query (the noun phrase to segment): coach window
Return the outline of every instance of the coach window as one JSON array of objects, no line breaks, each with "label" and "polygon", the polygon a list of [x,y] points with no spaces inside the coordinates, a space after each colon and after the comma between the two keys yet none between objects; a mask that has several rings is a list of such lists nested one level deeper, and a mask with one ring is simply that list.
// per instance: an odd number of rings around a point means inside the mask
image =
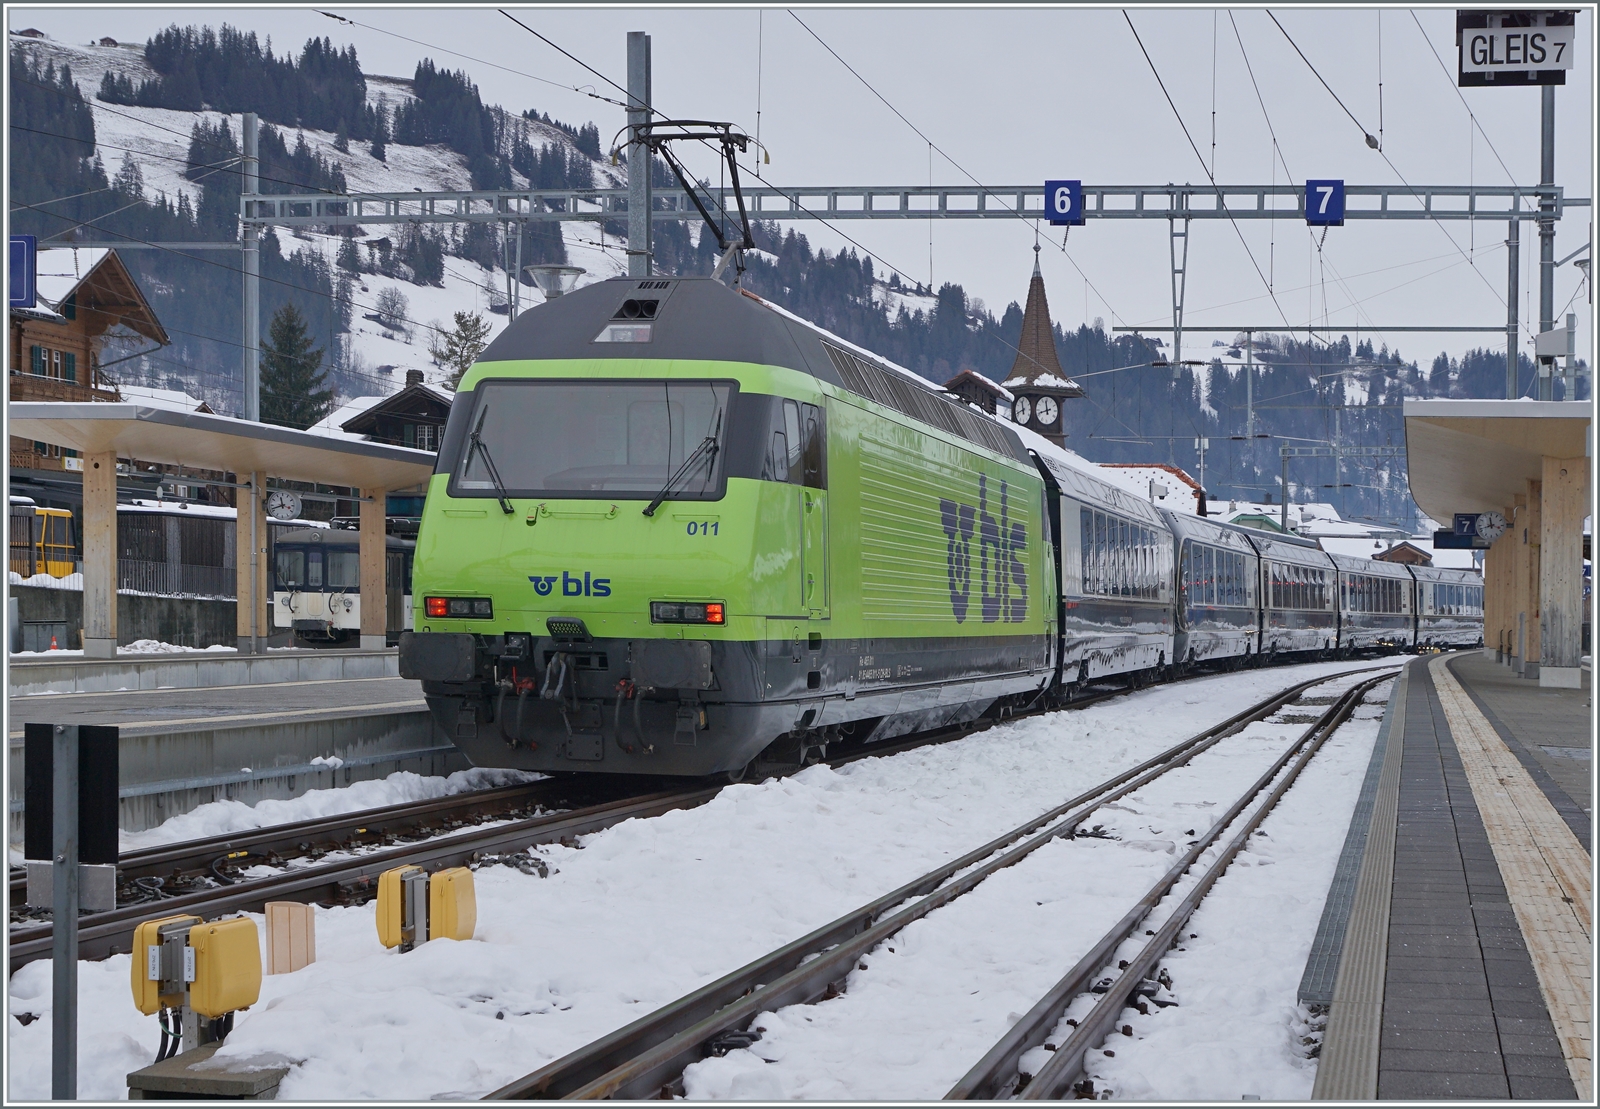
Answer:
[{"label": "coach window", "polygon": [[1107,592],[1108,567],[1107,528],[1107,518],[1103,513],[1097,512],[1094,515],[1094,535],[1096,592],[1103,594]]}]

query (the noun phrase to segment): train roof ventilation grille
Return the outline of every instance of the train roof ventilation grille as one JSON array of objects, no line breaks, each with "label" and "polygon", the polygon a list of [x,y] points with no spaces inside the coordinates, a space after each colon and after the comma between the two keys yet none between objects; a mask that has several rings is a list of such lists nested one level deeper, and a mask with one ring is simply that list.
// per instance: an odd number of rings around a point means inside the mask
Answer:
[{"label": "train roof ventilation grille", "polygon": [[927,388],[921,388],[901,375],[884,369],[832,344],[824,343],[824,347],[847,389],[910,417],[976,443],[1001,454],[1014,457],[1016,453],[1003,428],[993,421],[970,410],[963,403],[949,399]]}]

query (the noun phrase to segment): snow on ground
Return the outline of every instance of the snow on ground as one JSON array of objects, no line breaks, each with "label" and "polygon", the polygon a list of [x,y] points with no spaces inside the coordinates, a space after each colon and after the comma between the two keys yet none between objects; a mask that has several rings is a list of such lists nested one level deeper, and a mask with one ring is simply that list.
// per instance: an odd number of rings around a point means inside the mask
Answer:
[{"label": "snow on ground", "polygon": [[[167,844],[228,834],[416,801],[450,796],[464,792],[539,780],[543,774],[488,768],[473,768],[443,777],[397,772],[383,778],[356,782],[344,787],[312,790],[295,798],[261,800],[253,806],[232,799],[207,803],[144,831],[119,833],[119,848],[123,853]],[[340,760],[322,760],[336,768]]]},{"label": "snow on ground", "polygon": [[[694,1064],[684,1074],[688,1097],[722,1099],[937,1100],[946,1092],[1054,982],[1168,870],[1177,854],[1305,729],[1303,707],[1289,721],[1256,723],[1180,768],[1092,814],[1084,827],[1102,826],[1112,838],[1055,842],[879,945],[850,976],[845,994],[835,1000],[759,1015],[754,1024],[767,1030],[753,1047]],[[1264,891],[1258,882],[1232,910],[1212,911],[1206,936],[1230,989],[1220,990],[1213,965],[1189,973],[1168,962],[1182,1004],[1144,1022],[1172,1042],[1170,1014],[1181,1014],[1183,1033],[1203,1032],[1208,1051],[1190,1052],[1180,1077],[1171,1050],[1129,1052],[1115,1036],[1114,1058],[1126,1068],[1144,1060],[1143,1082],[1127,1095],[1140,1099],[1237,1099],[1240,1092],[1263,1092],[1268,1098],[1308,1097],[1315,1070],[1291,1050],[1295,994],[1344,835],[1327,835],[1328,814],[1347,814],[1353,806],[1376,733],[1375,722],[1363,721],[1323,748],[1294,795],[1311,798],[1320,817],[1303,837],[1276,838],[1286,829],[1269,819],[1265,849],[1248,852],[1234,864],[1238,871],[1283,861]],[[1264,954],[1271,963],[1262,974],[1238,971]],[[1187,1008],[1192,994],[1212,1003],[1198,1017]],[[1120,1076],[1095,1085],[1121,1091]],[[1167,909],[1187,893],[1182,885],[1168,900]]]},{"label": "snow on ground", "polygon": [[[176,645],[153,639],[141,639],[118,647],[118,654],[167,654],[236,652],[236,647],[216,645],[201,648]],[[71,655],[69,656],[82,656],[82,649],[60,649],[52,651],[34,651],[12,652],[12,658],[18,658]]]},{"label": "snow on ground", "polygon": [[[477,871],[478,929],[472,942],[436,941],[404,956],[378,947],[373,905],[316,910],[318,962],[293,974],[267,978],[259,1004],[241,1015],[223,1054],[241,1058],[276,1052],[294,1063],[279,1096],[290,1099],[408,1099],[480,1095],[658,1007],[1023,822],[1086,787],[1298,679],[1367,665],[1345,663],[1274,669],[1188,681],[1090,708],[1017,721],[947,744],[834,768],[819,765],[787,779],[728,787],[702,808],[624,824],[582,839],[579,847],[540,847],[551,876],[540,880],[505,866]],[[121,1098],[126,1072],[152,1061],[160,1037],[154,1020],[137,1016],[128,997],[128,955],[81,968],[80,1042],[100,1046],[80,1056],[79,1089],[83,1098]],[[12,1099],[48,1096],[50,1020],[9,1024]],[[40,960],[11,977],[12,1011],[48,1015],[50,966]],[[1117,861],[1100,872],[1111,882],[1136,852],[1126,844],[1087,840],[1045,858]],[[895,1042],[879,1029],[880,1057],[933,1059],[940,1043]],[[1041,934],[1030,919],[1002,918],[1017,941],[1005,957],[1024,960]],[[1096,913],[1092,888],[1079,885],[1049,900]],[[1329,800],[1322,825],[1341,839],[1350,805]],[[898,1097],[941,1095],[924,1081],[896,1091]],[[1020,996],[998,1007],[999,1019],[1026,1008]],[[1145,839],[1172,839],[1173,830],[1158,822]],[[1046,928],[1042,940],[1065,957],[1066,946]],[[944,926],[931,920],[923,931],[933,941]],[[978,930],[996,931],[996,918],[985,915]]]}]

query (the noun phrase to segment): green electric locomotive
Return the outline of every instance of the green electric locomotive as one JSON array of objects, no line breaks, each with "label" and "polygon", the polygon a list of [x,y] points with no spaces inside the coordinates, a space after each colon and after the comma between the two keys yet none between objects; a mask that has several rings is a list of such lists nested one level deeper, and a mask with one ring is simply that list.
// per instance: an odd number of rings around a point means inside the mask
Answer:
[{"label": "green electric locomotive", "polygon": [[997,705],[1034,698],[1052,679],[1057,580],[1041,475],[1015,432],[901,370],[751,295],[706,278],[610,279],[529,310],[488,347],[460,383],[428,493],[415,554],[413,630],[401,639],[401,674],[420,680],[434,718],[475,764],[547,771],[742,776],[754,762],[804,763],[837,739],[877,739],[973,719]]}]

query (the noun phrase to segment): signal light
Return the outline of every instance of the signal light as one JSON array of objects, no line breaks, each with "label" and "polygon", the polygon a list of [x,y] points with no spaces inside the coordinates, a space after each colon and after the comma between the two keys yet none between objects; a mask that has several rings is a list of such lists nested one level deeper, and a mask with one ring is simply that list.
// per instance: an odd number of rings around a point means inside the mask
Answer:
[{"label": "signal light", "polygon": [[725,624],[725,608],[722,602],[689,603],[683,602],[651,602],[651,619],[653,623],[675,623],[721,625]]},{"label": "signal light", "polygon": [[429,596],[425,598],[425,614],[431,618],[462,618],[487,619],[493,617],[492,602],[487,598],[453,598]]}]

